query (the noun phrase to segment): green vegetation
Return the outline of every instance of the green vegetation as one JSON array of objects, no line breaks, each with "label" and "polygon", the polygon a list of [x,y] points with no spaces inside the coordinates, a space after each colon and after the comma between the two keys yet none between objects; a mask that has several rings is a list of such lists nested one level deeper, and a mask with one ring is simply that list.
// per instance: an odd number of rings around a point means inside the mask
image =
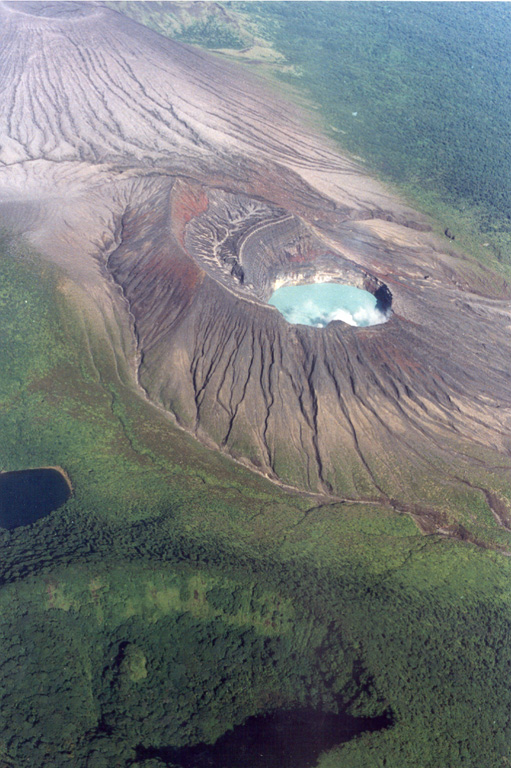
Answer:
[{"label": "green vegetation", "polygon": [[221,48],[238,49],[243,47],[244,41],[242,37],[213,18],[209,17],[189,25],[177,38],[185,42],[190,43],[200,44],[208,48]]},{"label": "green vegetation", "polygon": [[311,3],[253,2],[224,4],[242,13],[286,59],[279,76],[318,104],[326,131],[344,148],[367,161],[370,168],[403,191],[418,207],[432,214],[442,228],[449,227],[460,244],[487,259],[495,257],[508,266],[511,262],[511,161],[508,132],[511,115],[511,99],[506,79],[511,57],[511,7],[506,3]]},{"label": "green vegetation", "polygon": [[108,2],[104,4],[116,11],[121,12],[138,22],[159,33],[187,43],[199,45],[205,48],[220,49],[242,49],[250,38],[217,3],[202,3],[192,6],[187,3],[181,3],[177,6],[173,3],[138,0],[134,2],[126,0],[119,2]]},{"label": "green vegetation", "polygon": [[163,766],[162,760],[138,761],[137,748],[162,748],[213,740],[252,714],[304,705],[334,712],[343,707],[354,716],[373,717],[391,709],[396,723],[389,729],[360,736],[321,756],[320,768],[391,767],[494,768],[511,760],[511,691],[509,687],[511,610],[510,559],[495,552],[438,537],[422,537],[410,517],[368,504],[325,504],[304,496],[286,493],[199,445],[145,403],[131,387],[104,329],[71,291],[65,275],[39,261],[24,245],[4,237],[0,261],[2,343],[1,462],[4,469],[53,464],[64,466],[73,481],[74,497],[63,507],[32,526],[0,532],[0,755],[6,764],[24,768]]}]

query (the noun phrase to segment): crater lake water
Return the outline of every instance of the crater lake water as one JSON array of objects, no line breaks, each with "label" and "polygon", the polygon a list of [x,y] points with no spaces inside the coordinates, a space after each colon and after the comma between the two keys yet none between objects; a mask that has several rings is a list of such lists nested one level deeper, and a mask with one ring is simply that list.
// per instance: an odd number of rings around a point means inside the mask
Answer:
[{"label": "crater lake water", "polygon": [[71,494],[71,489],[64,475],[56,469],[50,468],[38,468],[19,471],[0,473],[0,527],[11,529],[25,525],[29,525],[53,511],[64,504]]},{"label": "crater lake water", "polygon": [[381,324],[387,321],[388,313],[384,312],[377,306],[378,302],[375,296],[367,291],[348,285],[343,285],[335,283],[314,283],[301,285],[282,286],[273,293],[268,303],[276,307],[289,323],[323,327],[333,320],[340,320],[352,326],[367,326]]}]

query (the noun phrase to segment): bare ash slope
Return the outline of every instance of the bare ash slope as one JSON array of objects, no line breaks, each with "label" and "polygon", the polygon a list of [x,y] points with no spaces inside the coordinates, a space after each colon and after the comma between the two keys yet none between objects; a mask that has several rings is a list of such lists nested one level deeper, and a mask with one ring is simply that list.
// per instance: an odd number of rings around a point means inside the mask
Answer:
[{"label": "bare ash slope", "polygon": [[[509,525],[506,497],[511,459],[511,335],[510,292],[506,284],[446,248],[428,232],[427,223],[303,125],[297,112],[243,72],[203,52],[163,38],[120,15],[95,4],[4,2],[0,7],[0,216],[63,268],[110,324],[120,322],[136,386],[198,437],[275,479],[309,490],[345,497],[376,499],[418,514],[426,527],[446,526],[450,491],[472,487],[505,526]],[[323,329],[291,326],[266,302],[276,281],[301,281],[320,276],[365,287],[386,302],[392,293],[393,314],[386,325],[362,329],[335,322]]]}]

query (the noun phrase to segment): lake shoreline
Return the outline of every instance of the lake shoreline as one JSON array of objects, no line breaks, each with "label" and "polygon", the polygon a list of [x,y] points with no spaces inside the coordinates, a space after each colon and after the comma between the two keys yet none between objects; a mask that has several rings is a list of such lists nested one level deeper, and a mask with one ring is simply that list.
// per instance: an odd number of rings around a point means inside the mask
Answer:
[{"label": "lake shoreline", "polygon": [[0,475],[10,474],[14,474],[20,472],[24,472],[42,470],[53,470],[58,472],[65,480],[68,486],[70,491],[71,496],[74,492],[74,488],[70,477],[66,470],[62,467],[58,465],[43,465],[45,466],[29,467],[22,469],[12,470],[8,470],[0,469]]}]

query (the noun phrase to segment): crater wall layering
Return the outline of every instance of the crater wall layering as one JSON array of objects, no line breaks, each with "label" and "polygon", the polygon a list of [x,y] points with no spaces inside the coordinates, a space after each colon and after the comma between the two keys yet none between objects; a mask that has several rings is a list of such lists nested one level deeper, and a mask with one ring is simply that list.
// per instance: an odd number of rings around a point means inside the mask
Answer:
[{"label": "crater wall layering", "polygon": [[[412,513],[426,530],[443,530],[443,489],[473,485],[491,502],[510,469],[511,423],[509,287],[432,233],[427,219],[409,208],[307,126],[301,113],[243,70],[199,50],[162,37],[111,10],[90,3],[3,3],[0,7],[0,217],[62,269],[75,290],[73,299],[101,310],[105,332],[114,325],[121,330],[134,388],[200,440],[282,484],[335,497],[375,500]],[[359,329],[337,321],[322,329],[289,324],[267,301],[275,286],[321,279],[363,287],[392,305],[392,315],[386,324]]]}]

